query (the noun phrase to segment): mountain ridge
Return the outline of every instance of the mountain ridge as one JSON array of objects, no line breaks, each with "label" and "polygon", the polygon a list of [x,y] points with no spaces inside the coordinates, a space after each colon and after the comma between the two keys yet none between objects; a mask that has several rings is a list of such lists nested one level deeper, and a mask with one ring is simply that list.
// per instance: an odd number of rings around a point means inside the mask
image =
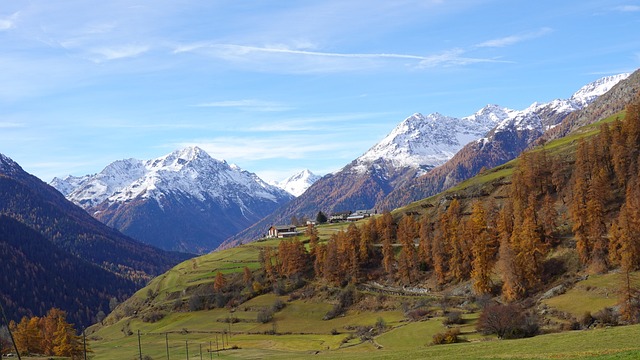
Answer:
[{"label": "mountain ridge", "polygon": [[[497,137],[509,146],[497,146],[495,151],[500,154],[496,159],[501,163],[516,156],[545,131],[561,122],[566,116],[606,92],[629,74],[625,73],[599,79],[581,87],[568,100],[557,99],[547,103],[534,103],[529,107],[520,111],[489,104],[471,115],[458,119],[435,113],[425,116],[417,113],[405,119],[382,140],[362,155],[335,173],[325,176],[313,185],[300,197],[254,225],[257,229],[247,229],[233,239],[229,239],[223,247],[231,246],[239,241],[248,241],[264,232],[267,227],[278,222],[285,222],[292,216],[302,216],[313,217],[316,211],[332,212],[337,211],[376,208],[380,211],[389,210],[415,200],[426,193],[414,190],[423,183],[413,184],[415,180],[451,160],[468,144],[490,147],[487,136]],[[459,136],[464,139],[470,139],[468,143],[455,142],[451,134],[445,131],[427,132],[432,129],[440,129],[440,125],[452,123],[462,127],[463,133]],[[437,189],[441,190],[460,181],[457,176],[447,178],[446,173]],[[430,154],[410,151],[428,148],[423,145],[434,142],[443,146],[430,146],[437,151]],[[463,126],[469,123],[479,124],[475,137],[469,135],[471,131]],[[465,170],[461,177],[467,178],[485,165],[480,165],[477,169]],[[500,130],[504,128],[514,129],[514,133]],[[428,160],[423,162],[412,161],[419,158]],[[429,135],[418,136],[421,130]]]},{"label": "mountain ridge", "polygon": [[176,150],[163,156],[145,161],[133,159],[115,161],[93,176],[73,177],[66,181],[56,178],[51,184],[67,191],[67,198],[81,206],[94,217],[136,239],[169,250],[178,250],[196,253],[208,251],[216,247],[223,240],[265,216],[279,206],[293,198],[290,194],[265,182],[256,175],[226,162],[215,159],[199,147],[195,146]]}]

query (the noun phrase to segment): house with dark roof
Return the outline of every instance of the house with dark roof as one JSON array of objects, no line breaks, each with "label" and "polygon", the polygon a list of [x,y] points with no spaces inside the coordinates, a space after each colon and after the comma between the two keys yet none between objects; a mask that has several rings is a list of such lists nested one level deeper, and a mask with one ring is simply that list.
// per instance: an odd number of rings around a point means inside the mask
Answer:
[{"label": "house with dark roof", "polygon": [[296,225],[274,225],[269,228],[268,232],[267,237],[272,238],[278,238],[291,237],[299,235],[299,233],[296,229]]}]

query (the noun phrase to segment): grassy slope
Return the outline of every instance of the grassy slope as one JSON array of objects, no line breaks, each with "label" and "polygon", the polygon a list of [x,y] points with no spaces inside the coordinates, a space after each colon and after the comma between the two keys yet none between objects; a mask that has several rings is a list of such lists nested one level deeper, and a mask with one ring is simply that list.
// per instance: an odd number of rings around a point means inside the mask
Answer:
[{"label": "grassy slope", "polygon": [[[274,322],[263,324],[256,321],[259,308],[269,307],[278,297],[272,294],[265,294],[240,305],[232,314],[227,308],[187,313],[172,313],[156,323],[144,323],[135,318],[125,318],[112,325],[100,328],[90,336],[96,359],[135,358],[138,353],[136,331],[141,330],[143,353],[155,359],[166,358],[165,333],[169,333],[169,346],[170,358],[184,358],[188,345],[191,358],[199,358],[200,345],[207,348],[210,341],[214,349],[216,338],[220,349],[224,331],[231,331],[230,344],[241,349],[222,351],[220,358],[306,358],[317,351],[320,358],[382,358],[395,359],[418,358],[461,359],[539,359],[548,358],[571,359],[593,358],[600,359],[640,359],[640,326],[633,326],[545,335],[523,340],[501,341],[480,341],[485,338],[474,331],[477,314],[466,314],[466,322],[462,327],[462,335],[469,343],[438,346],[428,346],[434,333],[446,331],[439,318],[416,322],[406,322],[401,311],[358,312],[353,310],[341,317],[326,321],[321,319],[331,308],[331,304],[298,300],[287,302],[287,297],[279,297],[288,305],[274,316]],[[245,266],[254,269],[258,267],[258,255],[261,247],[278,245],[279,240],[266,240],[206,255],[183,262],[168,272],[156,278],[146,287],[134,295],[134,299],[145,302],[150,292],[155,294],[149,300],[151,306],[161,306],[170,302],[167,298],[199,284],[212,284],[217,271],[228,273],[241,272]],[[586,311],[595,312],[604,307],[615,305],[620,274],[608,274],[590,277],[578,283],[564,294],[546,300],[542,303],[553,309],[579,317]],[[466,198],[499,197],[507,193],[507,187],[499,184],[508,182],[511,174],[518,163],[517,159],[464,182],[442,194],[416,202],[394,212],[397,217],[410,210],[422,213],[434,212],[443,196],[461,195]],[[376,337],[373,343],[362,343],[351,335],[353,325],[372,325],[379,319],[383,319],[389,327],[388,331]],[[580,137],[594,135],[597,131],[597,125],[590,125],[580,133],[546,144],[545,148],[555,154],[571,153]],[[332,224],[319,227],[320,236],[324,239],[347,226],[343,224]],[[233,316],[241,321],[230,326],[223,319]],[[125,336],[123,331],[129,329],[135,335]],[[279,335],[266,335],[273,330]],[[640,280],[636,275],[636,284],[640,287]],[[209,354],[205,351],[203,358],[210,358]],[[614,116],[602,121],[613,121]]]}]

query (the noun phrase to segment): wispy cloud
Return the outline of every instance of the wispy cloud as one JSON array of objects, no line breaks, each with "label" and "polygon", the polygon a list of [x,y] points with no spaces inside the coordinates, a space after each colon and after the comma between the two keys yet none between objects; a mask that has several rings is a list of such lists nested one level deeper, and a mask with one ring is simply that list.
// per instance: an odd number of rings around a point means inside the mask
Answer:
[{"label": "wispy cloud", "polygon": [[13,122],[0,122],[0,129],[22,128],[25,127],[25,124]]},{"label": "wispy cloud", "polygon": [[7,17],[0,17],[0,31],[8,30],[14,28],[19,15],[19,11]]},{"label": "wispy cloud", "polygon": [[624,12],[639,12],[640,10],[640,5],[623,5],[613,8],[617,11]]},{"label": "wispy cloud", "polygon": [[254,53],[284,54],[289,55],[302,55],[316,57],[341,58],[372,59],[381,59],[388,58],[422,60],[426,57],[416,55],[406,54],[384,53],[345,53],[327,52],[313,51],[297,49],[293,49],[283,46],[268,47],[239,45],[235,44],[210,44],[200,43],[180,46],[175,49],[173,53],[190,52],[194,52],[203,49],[208,49],[229,56],[248,56]]},{"label": "wispy cloud", "polygon": [[504,37],[490,40],[480,43],[475,46],[481,48],[486,47],[504,47],[509,46],[525,41],[541,37],[547,35],[553,31],[551,28],[545,27],[537,31],[519,34]]},{"label": "wispy cloud", "polygon": [[291,110],[293,108],[284,104],[276,102],[253,99],[245,99],[241,100],[233,100],[217,101],[197,104],[196,107],[232,108],[244,110],[264,112],[275,112]]},{"label": "wispy cloud", "polygon": [[[461,49],[454,49],[445,51],[439,54],[425,56],[421,55],[397,53],[348,53],[315,51],[291,48],[284,46],[252,46],[232,44],[201,43],[178,46],[174,49],[175,54],[190,52],[201,53],[205,55],[230,61],[258,62],[264,65],[270,62],[277,63],[296,61],[292,72],[308,70],[316,72],[323,71],[341,71],[361,69],[381,65],[383,61],[406,60],[403,64],[419,68],[446,66],[462,66],[485,62],[505,62],[494,58],[478,58],[463,56],[466,51]],[[286,71],[286,67],[279,67],[279,71]],[[323,64],[323,59],[328,60]]]},{"label": "wispy cloud", "polygon": [[503,63],[507,63],[508,61],[501,60],[493,58],[477,58],[462,56],[467,52],[462,49],[451,49],[453,50],[448,50],[442,53],[423,58],[418,64],[418,68],[431,68],[438,67],[459,66],[463,66],[478,63],[494,63],[498,62]]},{"label": "wispy cloud", "polygon": [[105,47],[95,48],[91,50],[91,54],[98,56],[94,59],[97,61],[105,61],[135,57],[136,57],[150,50],[150,47],[146,45],[121,45],[123,46]]}]

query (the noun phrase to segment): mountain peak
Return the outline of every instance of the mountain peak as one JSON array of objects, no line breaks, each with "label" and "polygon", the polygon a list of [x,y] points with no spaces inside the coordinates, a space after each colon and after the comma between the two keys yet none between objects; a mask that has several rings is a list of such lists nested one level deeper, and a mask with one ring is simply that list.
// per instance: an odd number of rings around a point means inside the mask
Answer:
[{"label": "mountain peak", "polygon": [[435,112],[425,116],[419,113],[415,113],[404,120],[381,141],[356,160],[355,171],[360,172],[366,172],[370,165],[380,160],[389,161],[396,167],[409,167],[423,170],[427,170],[443,163],[450,158],[463,146],[469,142],[483,136],[500,121],[509,116],[511,110],[494,105],[488,105],[473,115],[463,118],[455,118]]},{"label": "mountain peak", "polygon": [[274,185],[297,197],[304,193],[311,185],[321,178],[320,176],[313,174],[309,169],[305,169],[298,173],[293,175],[286,179],[280,182],[274,182],[273,186]]},{"label": "mountain peak", "polygon": [[0,172],[11,173],[22,170],[22,168],[14,161],[10,158],[0,153]]},{"label": "mountain peak", "polygon": [[207,152],[196,146],[190,146],[176,150],[166,155],[149,162],[147,167],[152,168],[164,168],[168,170],[176,171],[182,168],[185,164],[199,160],[219,162],[212,158]]}]

